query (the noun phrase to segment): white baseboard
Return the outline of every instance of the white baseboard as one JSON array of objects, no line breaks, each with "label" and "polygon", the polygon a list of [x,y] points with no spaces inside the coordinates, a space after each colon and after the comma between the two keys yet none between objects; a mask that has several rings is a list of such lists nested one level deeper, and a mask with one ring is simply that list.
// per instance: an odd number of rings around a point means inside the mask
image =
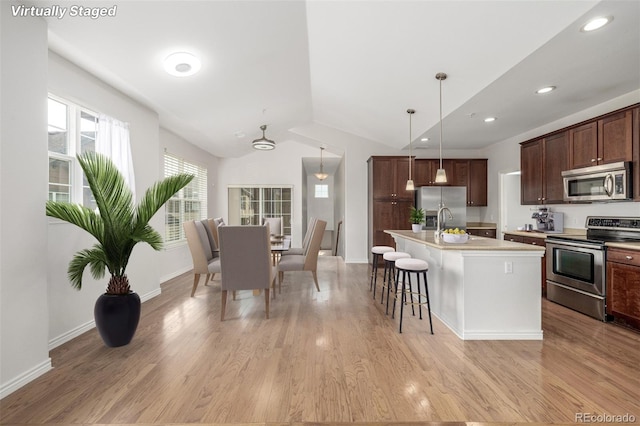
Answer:
[{"label": "white baseboard", "polygon": [[[50,340],[48,344],[48,349],[51,350],[94,328],[95,328],[95,320],[91,320],[77,327]],[[143,295],[139,295],[142,303],[143,303],[161,294],[161,289],[159,288]]]},{"label": "white baseboard", "polygon": [[38,365],[6,383],[0,384],[0,399],[5,397],[39,377],[52,369],[51,358],[48,358]]},{"label": "white baseboard", "polygon": [[193,267],[192,266],[188,266],[181,269],[166,275],[160,277],[160,283],[163,283],[172,279],[189,271],[193,269]]}]

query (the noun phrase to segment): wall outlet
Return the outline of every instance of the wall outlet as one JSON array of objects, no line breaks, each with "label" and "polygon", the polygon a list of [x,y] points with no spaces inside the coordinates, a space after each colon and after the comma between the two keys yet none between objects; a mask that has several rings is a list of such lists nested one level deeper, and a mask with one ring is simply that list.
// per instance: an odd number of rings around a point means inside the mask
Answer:
[{"label": "wall outlet", "polygon": [[513,272],[513,263],[509,261],[506,261],[504,265],[504,273],[507,274],[512,274]]}]

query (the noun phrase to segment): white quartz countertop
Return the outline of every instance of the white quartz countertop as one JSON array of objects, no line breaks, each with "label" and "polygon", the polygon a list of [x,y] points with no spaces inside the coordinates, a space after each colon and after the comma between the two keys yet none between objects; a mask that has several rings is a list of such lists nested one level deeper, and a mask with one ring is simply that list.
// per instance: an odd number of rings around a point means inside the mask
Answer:
[{"label": "white quartz countertop", "polygon": [[475,236],[470,236],[469,240],[465,243],[458,244],[454,243],[447,243],[443,241],[436,242],[434,238],[434,230],[428,230],[415,233],[410,230],[385,230],[384,232],[394,236],[403,238],[443,250],[466,250],[505,251],[545,251],[544,247],[506,241],[498,239]]}]

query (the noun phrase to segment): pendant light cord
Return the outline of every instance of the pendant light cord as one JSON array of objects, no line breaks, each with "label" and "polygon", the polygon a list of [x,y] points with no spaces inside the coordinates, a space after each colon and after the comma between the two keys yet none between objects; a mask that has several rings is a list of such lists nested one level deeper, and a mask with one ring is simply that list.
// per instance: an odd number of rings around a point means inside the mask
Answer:
[{"label": "pendant light cord", "polygon": [[409,180],[412,180],[412,120],[413,110],[408,110],[410,120],[409,131],[410,152],[409,161]]},{"label": "pendant light cord", "polygon": [[439,148],[440,154],[440,169],[444,168],[443,167],[442,152],[442,138],[443,133],[442,116],[442,79],[439,79],[440,87],[440,97],[439,101],[440,117],[440,144]]}]

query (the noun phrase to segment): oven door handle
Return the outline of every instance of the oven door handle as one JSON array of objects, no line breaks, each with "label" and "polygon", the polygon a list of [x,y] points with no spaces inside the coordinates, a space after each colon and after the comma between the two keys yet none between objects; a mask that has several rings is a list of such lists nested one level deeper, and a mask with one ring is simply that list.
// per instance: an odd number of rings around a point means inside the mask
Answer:
[{"label": "oven door handle", "polygon": [[614,180],[612,174],[607,174],[605,177],[604,181],[604,185],[603,185],[605,193],[610,197],[612,196],[614,188],[613,187]]},{"label": "oven door handle", "polygon": [[593,250],[602,250],[601,246],[597,244],[588,244],[576,242],[564,241],[549,241],[547,238],[547,249],[551,244],[556,248],[561,248],[564,246],[568,246],[581,248]]}]

